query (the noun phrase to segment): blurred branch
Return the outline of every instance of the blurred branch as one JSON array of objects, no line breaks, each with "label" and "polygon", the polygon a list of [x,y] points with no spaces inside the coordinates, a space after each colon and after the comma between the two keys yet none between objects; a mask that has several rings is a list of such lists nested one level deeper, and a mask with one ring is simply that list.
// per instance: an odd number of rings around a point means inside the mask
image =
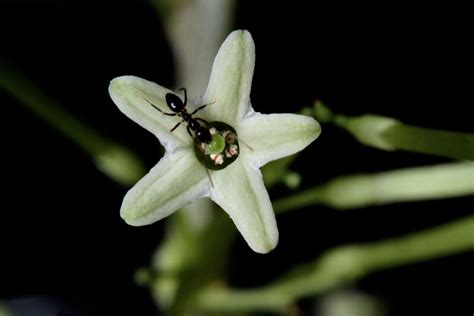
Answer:
[{"label": "blurred branch", "polygon": [[0,316],[15,316],[15,314],[8,308],[6,307],[8,306],[3,305],[1,301],[0,302]]},{"label": "blurred branch", "polygon": [[131,185],[144,175],[145,169],[140,159],[130,151],[124,147],[112,141],[101,135],[92,128],[74,117],[66,111],[61,105],[50,98],[33,83],[16,69],[7,63],[0,59],[0,86],[6,90],[30,110],[69,138],[90,154],[98,169],[114,180],[124,185]]},{"label": "blurred branch", "polygon": [[317,295],[329,290],[349,284],[371,273],[381,270],[428,260],[474,250],[474,215],[466,218],[434,228],[414,233],[407,236],[365,244],[344,246],[329,251],[316,261],[297,268],[280,280],[270,285],[254,289],[240,290],[235,290],[218,287],[210,287],[199,296],[198,306],[201,310],[213,312],[242,311],[283,311],[293,302],[304,297]]},{"label": "blurred branch", "polygon": [[[214,205],[207,199],[201,199],[189,205],[172,215],[166,226],[167,232],[165,238],[156,251],[151,269],[143,269],[138,271],[137,276],[141,285],[148,285],[155,300],[159,306],[165,309],[167,315],[182,315],[187,308],[192,309],[196,302],[198,296],[202,289],[219,280],[225,279],[227,262],[232,243],[237,235],[237,231],[233,223],[223,210],[214,210]],[[270,176],[265,179],[268,188],[285,179],[288,173],[287,168],[296,155],[270,163],[263,173]],[[197,217],[202,218],[203,216],[208,218],[202,223],[197,223]]]},{"label": "blurred branch", "polygon": [[447,198],[474,194],[474,163],[468,162],[461,162],[424,167],[410,168],[372,174],[344,176],[332,180],[327,183],[273,202],[275,212],[283,212],[300,208],[315,204],[321,204],[339,209],[346,209],[398,202],[418,201],[422,200]]},{"label": "blurred branch", "polygon": [[292,189],[296,189],[299,185],[301,181],[301,176],[297,173],[290,170],[289,171],[289,167],[293,162],[299,153],[293,155],[282,158],[268,163],[261,168],[261,170],[264,180],[265,185],[268,189],[279,183],[283,183],[287,186]]},{"label": "blurred branch", "polygon": [[385,306],[383,301],[374,295],[353,290],[342,289],[337,291],[332,291],[322,296],[318,302],[318,307],[316,311],[316,315],[323,316],[383,316],[387,315]]},{"label": "blurred branch", "polygon": [[220,45],[228,34],[233,16],[234,0],[151,0],[151,3],[164,20],[165,30],[170,42],[174,57],[177,77],[176,84],[180,87],[186,87],[189,95],[193,97],[201,96],[204,92],[208,82],[213,61]]},{"label": "blurred branch", "polygon": [[[222,277],[225,272],[231,244],[236,234],[232,223],[223,211],[215,212],[210,207],[208,199],[202,199],[181,210],[173,214],[167,227],[166,237],[154,256],[153,269],[155,276],[150,283],[152,293],[158,303],[167,310],[167,315],[182,315],[188,306],[192,305],[201,288]],[[210,212],[209,222],[203,227],[196,229],[192,213],[198,215]]]},{"label": "blurred branch", "polygon": [[350,133],[360,142],[369,146],[384,150],[404,150],[447,157],[462,160],[474,160],[474,134],[470,133],[462,133],[424,128],[404,124],[394,119],[376,115],[365,115],[353,117],[337,114],[333,114],[327,106],[317,101],[314,107],[314,116],[322,122],[331,122],[346,130]]}]

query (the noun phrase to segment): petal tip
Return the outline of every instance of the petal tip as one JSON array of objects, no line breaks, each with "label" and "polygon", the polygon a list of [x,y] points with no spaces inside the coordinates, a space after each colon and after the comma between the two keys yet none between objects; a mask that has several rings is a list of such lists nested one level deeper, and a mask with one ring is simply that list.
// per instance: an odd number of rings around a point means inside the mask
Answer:
[{"label": "petal tip", "polygon": [[312,117],[303,115],[298,115],[303,118],[304,130],[304,134],[309,141],[308,145],[318,138],[321,133],[321,129],[322,129],[320,124],[317,120]]},{"label": "petal tip", "polygon": [[120,211],[120,215],[123,220],[129,225],[132,226],[142,226],[148,224],[143,222],[143,216],[142,216],[137,212],[137,208],[129,204],[131,203],[127,203],[127,195],[126,197],[122,203],[122,205]]},{"label": "petal tip", "polygon": [[322,128],[320,124],[316,119],[312,118],[311,117],[312,121],[311,128],[311,132],[314,136],[314,140],[315,139],[321,134]]},{"label": "petal tip", "polygon": [[142,212],[138,211],[143,208],[140,207],[134,199],[130,197],[130,190],[126,195],[122,203],[120,210],[120,216],[128,225],[133,226],[141,226],[151,224],[151,222],[148,222]]},{"label": "petal tip", "polygon": [[251,36],[249,31],[248,31],[244,29],[239,29],[232,31],[228,36],[228,37],[239,36]]},{"label": "petal tip", "polygon": [[130,211],[129,213],[127,210],[122,209],[120,212],[120,215],[122,218],[128,225],[133,226],[142,226],[143,224],[138,221],[136,216],[133,216]]},{"label": "petal tip", "polygon": [[277,230],[276,234],[272,234],[267,240],[263,240],[261,243],[252,245],[248,244],[254,252],[262,254],[266,254],[275,249],[278,244],[278,232]]},{"label": "petal tip", "polygon": [[116,87],[124,85],[129,83],[134,80],[140,79],[142,79],[135,76],[129,75],[125,75],[117,77],[116,77],[111,80],[109,84],[109,91],[112,87]]},{"label": "petal tip", "polygon": [[238,29],[240,30],[235,30],[228,35],[222,46],[224,46],[224,44],[228,44],[235,41],[240,42],[243,47],[250,47],[254,50],[254,42],[251,34],[248,30]]},{"label": "petal tip", "polygon": [[132,76],[121,76],[112,79],[109,84],[108,90],[110,95],[112,96],[120,90],[125,86]]},{"label": "petal tip", "polygon": [[113,79],[109,82],[109,86],[108,89],[109,93],[112,93],[117,87],[120,83],[119,78],[121,77],[117,77]]}]

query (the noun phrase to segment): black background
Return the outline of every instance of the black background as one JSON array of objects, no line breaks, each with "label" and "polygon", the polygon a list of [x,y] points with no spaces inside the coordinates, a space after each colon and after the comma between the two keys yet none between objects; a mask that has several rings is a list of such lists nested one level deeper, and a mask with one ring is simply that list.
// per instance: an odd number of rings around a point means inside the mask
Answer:
[{"label": "black background", "polygon": [[[235,28],[249,29],[255,41],[257,52],[256,68],[251,98],[255,109],[261,112],[294,112],[320,98],[336,112],[356,115],[371,112],[397,118],[407,123],[434,128],[473,132],[472,115],[472,23],[465,8],[403,5],[329,5],[318,2],[260,3],[242,1],[237,4]],[[86,314],[111,315],[153,315],[156,311],[147,291],[132,283],[135,269],[149,264],[152,253],[163,234],[164,222],[138,228],[127,226],[119,216],[120,205],[126,190],[97,171],[86,153],[26,109],[10,95],[0,89],[2,148],[2,201],[0,224],[0,299],[40,296],[55,297],[87,310]],[[154,137],[120,113],[108,96],[107,85],[112,78],[122,75],[136,75],[169,87],[174,86],[173,59],[162,28],[162,22],[146,1],[5,1],[0,3],[0,53],[72,113],[106,135],[132,148],[152,167],[159,158],[158,145]],[[352,242],[372,241],[404,234],[459,218],[472,212],[473,198],[460,198],[441,201],[400,204],[341,212],[318,206],[278,217],[281,244],[271,253],[264,256],[253,253],[241,238],[235,243],[230,268],[230,284],[243,287],[263,284],[298,263],[313,259],[331,247]],[[356,287],[379,298],[387,304],[390,315],[456,313],[472,314],[473,254],[462,254],[377,273],[357,283]],[[386,153],[360,145],[344,132],[331,126],[323,126],[323,134],[299,159],[294,169],[304,173],[303,188],[343,174],[378,171],[444,162],[448,159],[403,152]],[[270,195],[287,194],[287,189],[278,186]],[[312,303],[308,300],[302,303],[309,311]]]}]

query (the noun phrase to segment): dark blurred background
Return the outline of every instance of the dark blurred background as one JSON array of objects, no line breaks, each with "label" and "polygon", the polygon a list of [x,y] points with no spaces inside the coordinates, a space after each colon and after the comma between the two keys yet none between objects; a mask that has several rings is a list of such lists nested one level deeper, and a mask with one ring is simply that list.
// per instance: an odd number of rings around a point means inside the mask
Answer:
[{"label": "dark blurred background", "polygon": [[[319,98],[336,112],[354,115],[370,112],[397,118],[409,124],[456,131],[474,132],[471,109],[473,102],[472,19],[465,8],[449,8],[433,5],[416,7],[412,5],[330,5],[320,2],[305,1],[285,3],[240,1],[236,5],[235,28],[249,29],[255,41],[257,54],[256,67],[251,98],[254,108],[261,112],[295,112]],[[0,299],[46,296],[56,298],[84,310],[84,315],[154,315],[157,311],[147,291],[133,283],[134,270],[149,264],[154,250],[163,236],[165,222],[137,228],[126,225],[119,216],[120,204],[127,189],[110,180],[96,169],[88,155],[77,146],[22,106],[15,98],[0,89],[3,183],[0,228]],[[107,87],[112,78],[122,75],[136,75],[169,87],[175,87],[173,58],[159,17],[147,1],[0,1],[0,54],[73,114],[104,134],[133,149],[152,167],[159,158],[159,144],[153,136],[120,113],[108,96]],[[268,282],[294,265],[313,259],[329,248],[346,243],[372,241],[400,235],[447,222],[471,213],[474,198],[468,197],[440,201],[399,204],[340,212],[323,207],[314,207],[279,216],[280,244],[272,253],[264,256],[253,253],[240,237],[235,244],[230,267],[230,283],[237,287],[254,286]],[[474,258],[473,253],[453,256],[373,274],[357,283],[354,287],[383,301],[388,307],[389,315],[432,314],[473,314],[472,290]],[[302,188],[318,184],[339,175],[377,171],[447,162],[447,159],[406,152],[388,153],[362,146],[345,132],[331,126],[325,126],[319,139],[299,157],[294,170],[304,173]],[[282,186],[272,191],[271,195],[291,193]],[[312,300],[302,301],[303,310],[311,310]]]}]

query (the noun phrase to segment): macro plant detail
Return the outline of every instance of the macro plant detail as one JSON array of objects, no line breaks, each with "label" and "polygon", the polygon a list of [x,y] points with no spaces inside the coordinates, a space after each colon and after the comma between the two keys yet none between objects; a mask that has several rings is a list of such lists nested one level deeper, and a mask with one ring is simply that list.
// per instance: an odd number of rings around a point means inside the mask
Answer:
[{"label": "macro plant detail", "polygon": [[[185,90],[184,101],[171,91],[147,80],[132,76],[117,77],[110,83],[109,92],[114,102],[124,114],[157,136],[167,152],[156,166],[127,193],[122,204],[121,215],[130,225],[143,225],[150,224],[171,214],[186,204],[203,197],[209,197],[227,212],[246,241],[253,250],[260,253],[267,253],[278,244],[278,231],[274,212],[259,169],[268,162],[296,153],[304,148],[317,138],[320,133],[320,126],[314,118],[295,114],[262,114],[254,111],[250,103],[250,91],[255,60],[255,51],[253,39],[247,31],[238,30],[231,33],[223,43],[214,61],[208,86],[202,97],[188,99]],[[186,128],[178,128],[181,123],[187,123]],[[187,111],[186,106],[194,110]],[[170,108],[173,113],[166,113]]]},{"label": "macro plant detail", "polygon": [[[466,79],[472,54],[465,40],[470,34],[461,22],[470,20],[453,11],[453,24],[431,17],[446,16],[446,5],[436,14],[416,14],[417,7],[386,8],[382,17],[359,5],[359,11],[311,5],[283,6],[224,0],[154,0],[89,3],[72,0],[61,6],[49,1],[38,4],[14,1],[0,3],[0,20],[6,25],[0,56],[0,102],[3,106],[5,139],[4,210],[0,228],[3,254],[0,266],[0,315],[21,316],[28,307],[33,314],[70,315],[260,315],[383,316],[395,314],[468,314],[472,311],[469,278],[474,257],[474,138],[469,109],[472,94]],[[170,215],[165,221],[141,228],[129,226],[147,225]],[[256,40],[259,65],[254,74]],[[324,136],[313,144],[322,124]]]}]

